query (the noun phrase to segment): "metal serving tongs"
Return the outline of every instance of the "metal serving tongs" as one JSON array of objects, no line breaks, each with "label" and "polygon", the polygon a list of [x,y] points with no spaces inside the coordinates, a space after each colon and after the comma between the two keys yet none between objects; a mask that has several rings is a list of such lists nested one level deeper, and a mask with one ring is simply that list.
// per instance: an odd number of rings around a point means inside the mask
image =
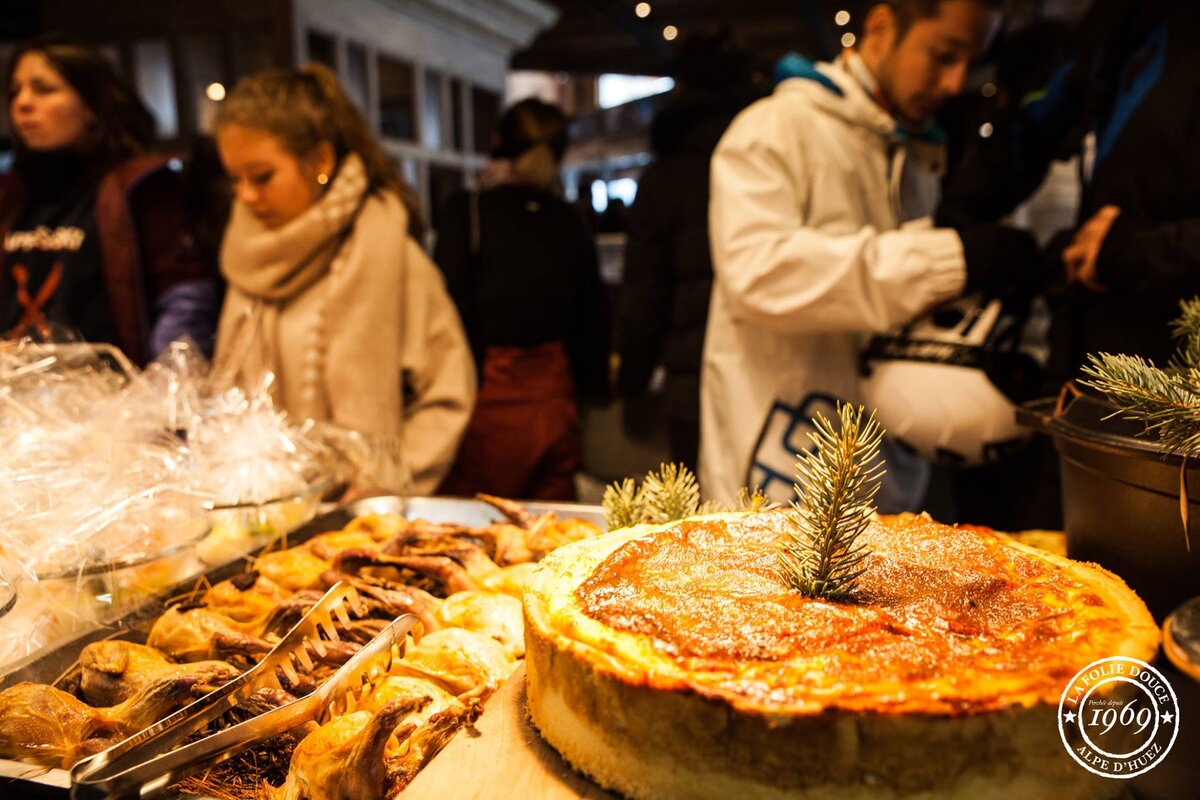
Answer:
[{"label": "metal serving tongs", "polygon": [[347,625],[350,620],[347,609],[358,607],[358,594],[348,584],[335,584],[259,663],[238,678],[118,744],[76,764],[71,771],[71,797],[75,800],[120,800],[151,797],[188,776],[226,760],[249,747],[312,720],[319,720],[349,710],[402,656],[409,632],[418,637],[422,631],[417,617],[408,613],[394,620],[309,695],[176,749],[178,744],[219,715],[246,702],[258,688],[280,686],[277,669],[294,680],[297,666],[309,670],[314,665],[306,647],[323,654],[323,640],[338,640],[333,617]]}]

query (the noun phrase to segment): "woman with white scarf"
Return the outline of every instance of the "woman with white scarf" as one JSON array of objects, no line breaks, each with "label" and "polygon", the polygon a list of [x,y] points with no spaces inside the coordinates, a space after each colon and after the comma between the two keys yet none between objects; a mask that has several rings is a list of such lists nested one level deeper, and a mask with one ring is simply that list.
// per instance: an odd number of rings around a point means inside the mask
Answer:
[{"label": "woman with white scarf", "polygon": [[410,493],[432,494],[449,469],[475,401],[475,370],[462,326],[439,272],[411,236],[419,226],[410,193],[363,119],[328,69],[314,65],[298,70],[269,70],[241,81],[222,104],[216,122],[216,145],[236,191],[232,215],[221,247],[221,270],[229,285],[218,332],[217,364],[238,366],[242,382],[259,380],[248,363],[273,373],[272,393],[277,406],[295,420],[327,421],[388,443],[402,459]]}]

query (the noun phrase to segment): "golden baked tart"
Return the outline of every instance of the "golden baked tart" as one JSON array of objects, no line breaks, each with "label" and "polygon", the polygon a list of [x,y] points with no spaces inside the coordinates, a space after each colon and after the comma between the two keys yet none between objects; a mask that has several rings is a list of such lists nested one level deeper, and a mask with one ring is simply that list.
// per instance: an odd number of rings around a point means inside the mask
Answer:
[{"label": "golden baked tart", "polygon": [[1032,549],[983,529],[946,527],[925,516],[880,517],[872,522],[862,538],[873,552],[850,600],[836,603],[802,597],[778,573],[776,550],[786,528],[783,512],[707,516],[663,526],[638,526],[565,546],[543,559],[524,594],[529,715],[543,737],[575,767],[603,786],[638,800],[797,798],[852,800],[856,798],[1098,798],[1119,795],[1123,782],[1096,777],[1071,761],[1060,740],[1055,716],[1061,693],[1077,670],[1097,659],[1119,655],[1152,660],[1159,630],[1142,602],[1120,579],[1102,569]]}]

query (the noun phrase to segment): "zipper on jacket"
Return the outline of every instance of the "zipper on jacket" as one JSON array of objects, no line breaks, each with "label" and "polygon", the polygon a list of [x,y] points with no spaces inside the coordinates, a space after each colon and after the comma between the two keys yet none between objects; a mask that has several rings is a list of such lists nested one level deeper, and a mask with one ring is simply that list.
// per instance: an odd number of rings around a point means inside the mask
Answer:
[{"label": "zipper on jacket", "polygon": [[901,190],[902,178],[905,162],[905,149],[901,144],[891,139],[887,147],[887,163],[886,176],[888,187],[889,204],[893,215],[894,223],[898,228],[902,221],[901,210]]}]

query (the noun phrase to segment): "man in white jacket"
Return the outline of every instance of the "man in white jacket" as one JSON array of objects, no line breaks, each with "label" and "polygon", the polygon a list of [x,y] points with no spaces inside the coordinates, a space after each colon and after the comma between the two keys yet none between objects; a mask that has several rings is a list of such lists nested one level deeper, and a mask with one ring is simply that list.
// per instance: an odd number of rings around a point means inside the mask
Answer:
[{"label": "man in white jacket", "polygon": [[[740,113],[712,156],[710,232],[715,278],[702,367],[700,476],[706,497],[731,499],[743,485],[758,485],[780,500],[790,496],[796,453],[808,447],[809,420],[818,410],[831,418],[836,401],[859,402],[858,352],[868,335],[908,320],[964,291],[996,282],[996,275],[969,275],[963,236],[931,225],[944,151],[932,121],[938,106],[962,89],[969,63],[983,52],[1000,22],[999,3],[986,0],[892,0],[869,8],[857,48],[781,83],[772,95]],[[887,446],[889,477],[879,499],[880,510],[895,511],[921,503],[929,469],[914,456]],[[993,231],[987,241],[990,250],[1009,241]]]}]

